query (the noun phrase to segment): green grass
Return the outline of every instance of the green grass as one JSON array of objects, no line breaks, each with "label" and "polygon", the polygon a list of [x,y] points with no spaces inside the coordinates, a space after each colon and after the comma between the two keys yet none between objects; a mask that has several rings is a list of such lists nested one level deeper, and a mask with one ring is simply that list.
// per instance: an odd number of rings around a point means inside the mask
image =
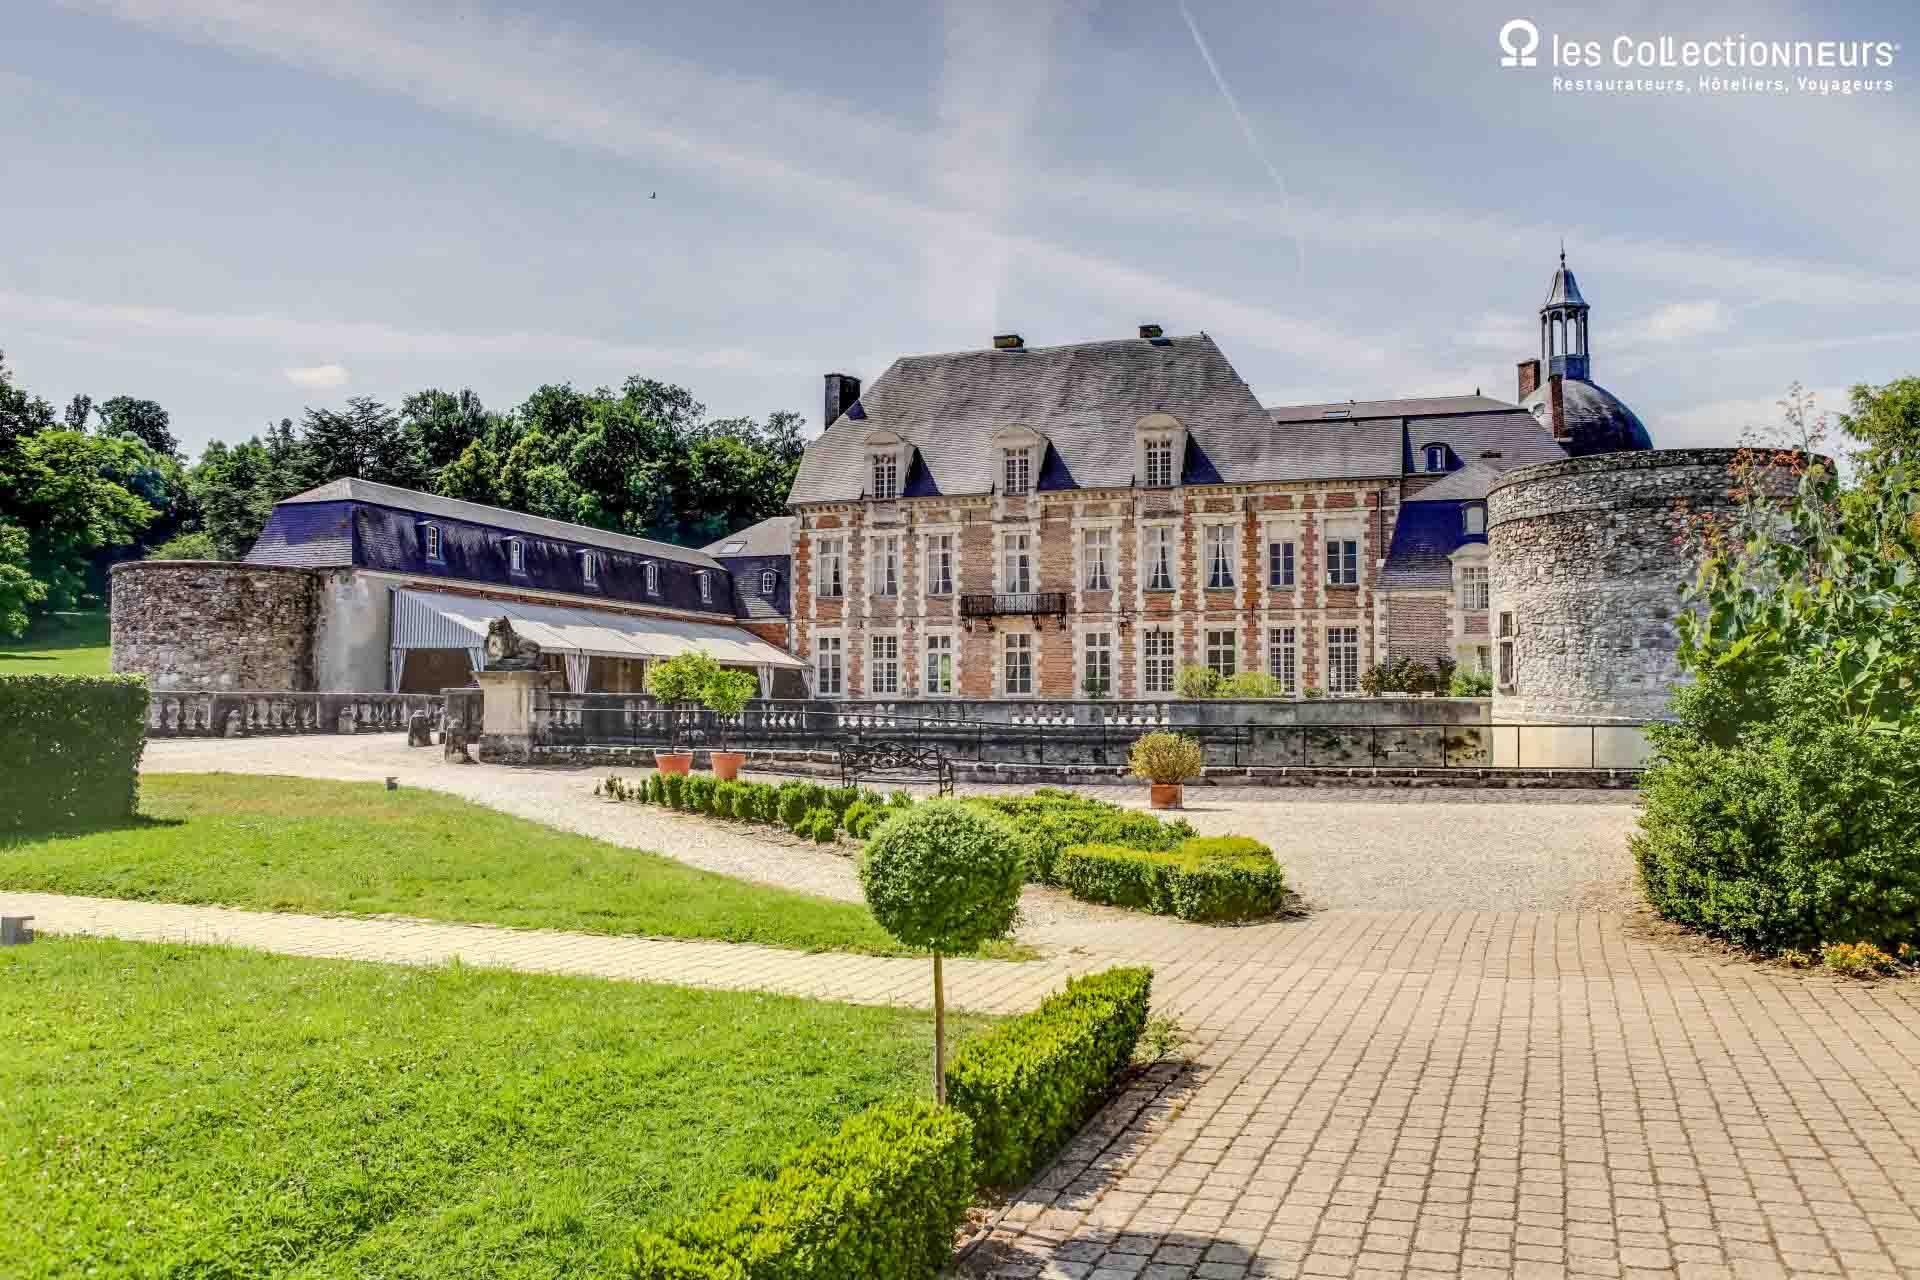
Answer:
[{"label": "green grass", "polygon": [[0,639],[0,675],[104,675],[110,672],[110,651],[107,615],[102,611],[49,615],[37,620],[26,638],[15,640]]},{"label": "green grass", "polygon": [[[140,785],[142,818],[130,824],[70,834],[43,835],[0,843],[0,887],[310,913],[401,914],[426,918],[631,935],[716,939],[802,949],[889,955],[911,954],[882,930],[862,904],[821,898],[697,870],[667,858],[546,827],[429,790],[265,775],[147,774]],[[1023,954],[1003,943],[994,955]]]},{"label": "green grass", "polygon": [[[769,1173],[789,1147],[830,1133],[848,1114],[882,1099],[930,1091],[930,1016],[781,997],[458,968],[417,969],[279,957],[224,948],[45,938],[0,955],[0,1272],[10,1277],[455,1278],[591,1276],[634,1227],[695,1208],[738,1177]],[[985,1020],[961,1019],[963,1037]]]}]

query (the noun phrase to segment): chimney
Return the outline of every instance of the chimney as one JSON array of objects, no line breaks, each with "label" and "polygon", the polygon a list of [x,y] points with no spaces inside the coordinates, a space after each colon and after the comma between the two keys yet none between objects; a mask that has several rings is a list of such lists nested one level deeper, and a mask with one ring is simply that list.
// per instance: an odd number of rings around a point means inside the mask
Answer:
[{"label": "chimney", "polygon": [[1024,349],[1024,343],[1021,335],[1014,333],[994,335],[992,342],[993,348],[997,350],[1006,350],[1019,351]]},{"label": "chimney", "polygon": [[823,429],[832,426],[859,397],[861,392],[860,378],[842,373],[827,373],[825,377],[825,388]]},{"label": "chimney", "polygon": [[1518,389],[1517,400],[1522,402],[1540,386],[1541,362],[1537,357],[1518,361]]},{"label": "chimney", "polygon": [[1564,374],[1554,373],[1549,377],[1547,399],[1549,410],[1549,421],[1555,440],[1566,440],[1571,437],[1566,425],[1564,406]]},{"label": "chimney", "polygon": [[1150,340],[1160,339],[1163,335],[1162,325],[1154,324],[1141,324],[1138,328],[1138,334],[1141,339]]}]

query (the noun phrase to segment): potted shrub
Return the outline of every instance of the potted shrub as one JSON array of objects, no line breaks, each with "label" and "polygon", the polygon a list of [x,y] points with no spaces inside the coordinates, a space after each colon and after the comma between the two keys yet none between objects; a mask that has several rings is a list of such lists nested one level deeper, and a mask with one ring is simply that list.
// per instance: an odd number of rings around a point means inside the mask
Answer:
[{"label": "potted shrub", "polygon": [[1150,805],[1156,809],[1175,809],[1183,807],[1184,780],[1199,774],[1204,766],[1204,753],[1198,740],[1190,736],[1167,732],[1154,732],[1135,740],[1129,754],[1129,767],[1132,774],[1150,781]]},{"label": "potted shrub", "polygon": [[736,670],[716,669],[708,679],[700,694],[701,702],[716,715],[720,748],[710,753],[712,770],[717,778],[726,781],[735,780],[746,758],[744,753],[726,750],[729,722],[743,711],[746,705],[758,692],[758,680],[753,674]]},{"label": "potted shrub", "polygon": [[719,670],[718,664],[703,652],[697,650],[679,655],[653,666],[647,672],[646,682],[649,693],[668,710],[670,749],[655,754],[655,767],[663,773],[684,775],[689,772],[693,759],[692,752],[679,750],[680,709],[701,697],[712,675]]}]

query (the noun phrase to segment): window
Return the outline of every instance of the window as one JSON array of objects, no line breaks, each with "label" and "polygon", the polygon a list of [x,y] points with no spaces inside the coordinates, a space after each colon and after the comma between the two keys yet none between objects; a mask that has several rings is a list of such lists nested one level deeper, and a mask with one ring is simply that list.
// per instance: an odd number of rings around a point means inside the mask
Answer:
[{"label": "window", "polygon": [[843,538],[828,537],[817,539],[818,568],[815,586],[815,596],[822,598],[839,598],[844,594],[845,543]]},{"label": "window", "polygon": [[1026,533],[1010,533],[1003,536],[1004,559],[1002,588],[1004,592],[1017,594],[1028,593],[1031,589],[1030,556],[1030,535]]},{"label": "window", "polygon": [[952,594],[954,590],[953,573],[955,536],[951,534],[938,534],[929,536],[928,549],[927,590],[929,595],[936,596]]},{"label": "window", "polygon": [[842,640],[839,636],[818,636],[815,641],[816,667],[816,693],[821,696],[839,696],[843,691]]},{"label": "window", "polygon": [[1482,674],[1491,674],[1491,651],[1488,645],[1480,645],[1475,647],[1475,669]]},{"label": "window", "polygon": [[926,639],[924,694],[933,695],[951,695],[954,691],[954,637],[949,634],[929,634]]},{"label": "window", "polygon": [[1234,629],[1210,629],[1206,631],[1205,654],[1207,666],[1221,678],[1232,678],[1236,673],[1236,650]]},{"label": "window", "polygon": [[1446,470],[1447,456],[1447,447],[1442,444],[1430,444],[1425,447],[1425,471],[1430,472],[1441,472]]},{"label": "window", "polygon": [[873,474],[872,495],[875,500],[891,500],[897,498],[899,493],[898,474],[898,455],[890,450],[872,455],[872,470]]},{"label": "window", "polygon": [[1297,634],[1294,626],[1269,629],[1268,662],[1269,674],[1286,693],[1293,693],[1297,686]]},{"label": "window", "polygon": [[1333,627],[1327,631],[1328,687],[1332,694],[1354,694],[1359,690],[1359,631],[1357,627]]},{"label": "window", "polygon": [[1483,503],[1469,503],[1463,509],[1463,528],[1465,533],[1471,535],[1481,535],[1486,533],[1486,510]]},{"label": "window", "polygon": [[1172,631],[1165,629],[1154,629],[1143,632],[1143,690],[1150,695],[1172,693],[1174,686],[1174,636]]},{"label": "window", "polygon": [[1230,589],[1235,585],[1233,569],[1233,529],[1231,525],[1218,524],[1207,526],[1206,534],[1208,557],[1208,589]]},{"label": "window", "polygon": [[517,574],[525,573],[525,550],[523,541],[518,538],[508,538],[507,543],[507,548],[510,572]]},{"label": "window", "polygon": [[876,695],[897,694],[899,690],[899,637],[895,635],[872,635],[870,639],[869,692]]},{"label": "window", "polygon": [[1031,488],[1031,450],[1025,447],[1004,450],[1004,492],[1010,495],[1027,494]]},{"label": "window", "polygon": [[712,590],[711,577],[708,571],[700,570],[695,573],[701,603],[711,603],[712,597]]},{"label": "window", "polygon": [[1295,586],[1295,545],[1291,540],[1270,542],[1269,547],[1269,586],[1276,588],[1289,588]]},{"label": "window", "polygon": [[442,533],[438,526],[431,524],[423,524],[422,528],[425,556],[427,560],[437,562],[443,560]]},{"label": "window", "polygon": [[760,575],[760,594],[764,597],[770,597],[776,592],[778,578],[777,571],[770,569],[763,569]]},{"label": "window", "polygon": [[579,559],[583,584],[587,586],[593,586],[597,584],[597,560],[593,553],[583,550],[579,555]]},{"label": "window", "polygon": [[1468,565],[1461,568],[1461,583],[1462,607],[1468,610],[1483,611],[1488,609],[1490,587],[1488,567]]},{"label": "window", "polygon": [[1087,633],[1084,640],[1084,663],[1082,692],[1090,696],[1105,696],[1113,691],[1112,633],[1103,631]]},{"label": "window", "polygon": [[1084,536],[1086,576],[1085,585],[1087,590],[1105,591],[1111,588],[1110,569],[1112,534],[1110,529],[1086,529]]},{"label": "window", "polygon": [[1025,633],[1010,633],[1004,636],[1003,691],[1008,694],[1031,694],[1033,690],[1033,635]]},{"label": "window", "polygon": [[873,539],[871,576],[872,594],[879,597],[890,597],[898,595],[899,568],[898,535],[889,535]]},{"label": "window", "polygon": [[1497,680],[1501,686],[1510,688],[1516,684],[1516,660],[1515,647],[1517,632],[1515,614],[1510,611],[1503,611],[1498,615],[1497,637],[1498,665]]},{"label": "window", "polygon": [[658,562],[649,561],[644,564],[644,581],[645,591],[650,595],[659,595],[659,585]]},{"label": "window", "polygon": [[1146,542],[1147,580],[1146,591],[1170,591],[1174,588],[1171,574],[1173,529],[1169,526],[1150,526],[1145,530]]},{"label": "window", "polygon": [[1327,546],[1326,580],[1328,586],[1358,585],[1358,541],[1350,539],[1328,541]]},{"label": "window", "polygon": [[1149,487],[1170,487],[1173,483],[1173,448],[1171,437],[1155,437],[1145,440],[1145,484]]}]

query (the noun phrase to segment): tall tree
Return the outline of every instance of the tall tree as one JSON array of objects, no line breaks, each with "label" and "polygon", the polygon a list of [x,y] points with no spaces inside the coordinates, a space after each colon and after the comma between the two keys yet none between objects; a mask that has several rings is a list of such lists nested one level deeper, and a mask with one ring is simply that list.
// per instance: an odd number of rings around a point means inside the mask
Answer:
[{"label": "tall tree", "polygon": [[0,637],[13,637],[24,633],[29,621],[29,608],[40,604],[47,594],[45,585],[33,577],[30,568],[30,541],[26,530],[0,520]]},{"label": "tall tree", "polygon": [[1920,377],[1908,376],[1878,387],[1865,384],[1855,385],[1851,390],[1849,410],[1839,416],[1840,424],[1845,431],[1866,446],[1869,454],[1882,459],[1920,460]]},{"label": "tall tree", "polygon": [[316,484],[339,478],[353,477],[410,488],[423,488],[428,473],[418,440],[403,428],[397,413],[370,397],[353,397],[342,411],[308,408],[302,423],[301,444],[306,457],[307,479]]},{"label": "tall tree", "polygon": [[103,434],[130,436],[141,441],[156,453],[170,457],[178,454],[180,444],[170,431],[170,415],[155,401],[122,396],[116,396],[99,405],[97,411],[103,422]]},{"label": "tall tree", "polygon": [[480,399],[473,391],[464,389],[456,393],[433,389],[412,393],[403,400],[399,415],[400,427],[417,441],[429,470],[435,473],[459,459],[469,445],[481,439],[490,426],[490,417]]},{"label": "tall tree", "polygon": [[83,394],[76,394],[71,399],[63,414],[63,422],[68,429],[76,431],[85,431],[92,413],[93,402],[91,397]]},{"label": "tall tree", "polygon": [[230,447],[219,441],[210,443],[188,479],[196,503],[198,530],[211,537],[217,556],[234,560],[245,556],[267,521],[274,503],[298,490],[301,478],[289,471],[257,437]]},{"label": "tall tree", "polygon": [[23,438],[54,427],[55,421],[52,406],[43,399],[15,386],[5,363],[4,352],[0,352],[0,465],[4,465],[6,451],[15,447]]}]

